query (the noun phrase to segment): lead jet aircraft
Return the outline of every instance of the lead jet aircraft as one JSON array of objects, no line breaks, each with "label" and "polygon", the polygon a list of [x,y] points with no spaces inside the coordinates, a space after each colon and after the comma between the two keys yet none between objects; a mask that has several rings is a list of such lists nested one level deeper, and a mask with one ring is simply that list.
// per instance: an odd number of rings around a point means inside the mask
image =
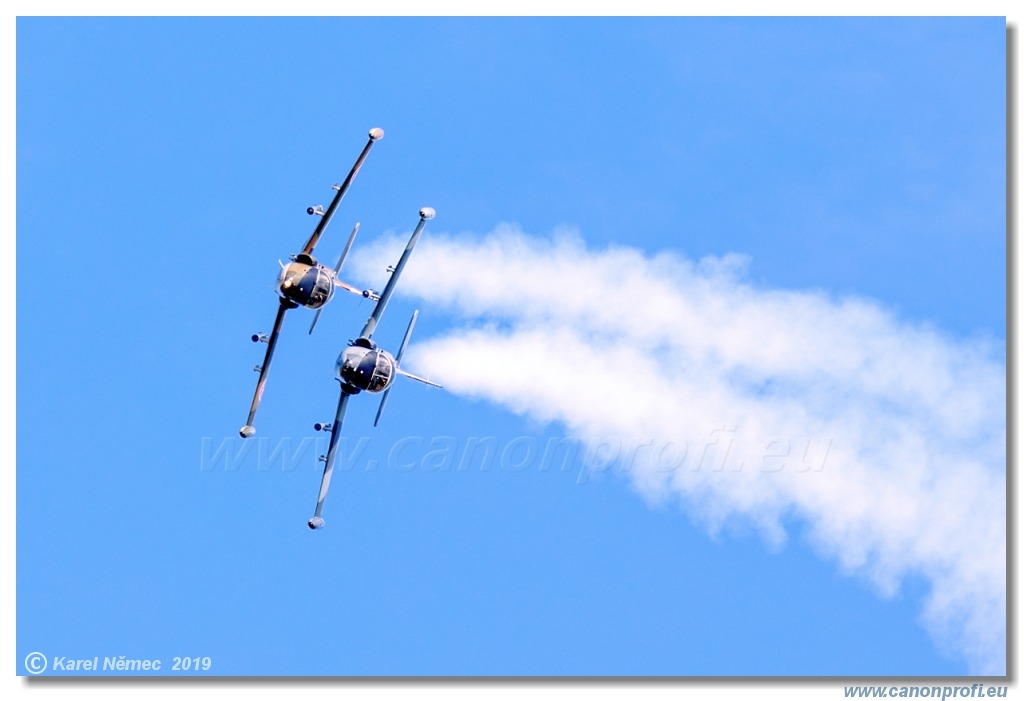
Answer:
[{"label": "lead jet aircraft", "polygon": [[291,256],[288,265],[281,263],[281,270],[277,282],[277,293],[279,297],[279,308],[270,334],[257,333],[252,335],[252,341],[268,343],[263,364],[253,368],[260,373],[246,423],[239,432],[244,439],[255,435],[254,419],[262,398],[274,352],[286,311],[302,306],[316,311],[310,330],[311,334],[324,305],[332,298],[336,286],[366,297],[377,298],[371,290],[361,291],[339,280],[338,275],[358,231],[359,223],[355,225],[344,250],[333,270],[318,262],[312,255],[315,247],[360,169],[373,144],[385,135],[381,128],[374,128],[369,131],[369,139],[343,183],[332,187],[336,192],[327,210],[318,204],[307,208],[307,214],[321,217],[320,221],[300,252]]},{"label": "lead jet aircraft", "polygon": [[334,421],[330,424],[316,423],[313,429],[330,433],[328,452],[321,459],[325,466],[314,516],[307,522],[310,530],[324,527],[322,513],[336,457],[336,448],[349,398],[363,391],[383,394],[374,422],[375,427],[379,422],[395,377],[401,375],[437,387],[436,383],[403,370],[399,365],[409,341],[419,312],[414,312],[398,351],[394,356],[377,346],[371,338],[426,222],[436,216],[433,208],[425,207],[419,211],[419,221],[397,264],[391,270],[391,275],[360,335],[343,350],[337,359],[335,377],[342,387]]}]

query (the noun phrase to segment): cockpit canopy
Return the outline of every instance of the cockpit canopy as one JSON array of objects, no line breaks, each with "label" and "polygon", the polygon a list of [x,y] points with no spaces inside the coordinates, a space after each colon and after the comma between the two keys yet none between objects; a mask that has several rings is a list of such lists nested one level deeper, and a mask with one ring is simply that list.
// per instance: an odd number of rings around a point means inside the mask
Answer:
[{"label": "cockpit canopy", "polygon": [[297,305],[313,309],[317,309],[323,306],[334,294],[334,284],[332,271],[314,261],[308,256],[299,256],[283,268],[278,279],[278,293],[280,297]]},{"label": "cockpit canopy", "polygon": [[381,392],[389,386],[395,376],[395,361],[385,350],[371,349],[357,345],[351,345],[345,349],[339,357],[336,368],[338,378],[343,384],[357,391],[364,390],[372,393]]}]

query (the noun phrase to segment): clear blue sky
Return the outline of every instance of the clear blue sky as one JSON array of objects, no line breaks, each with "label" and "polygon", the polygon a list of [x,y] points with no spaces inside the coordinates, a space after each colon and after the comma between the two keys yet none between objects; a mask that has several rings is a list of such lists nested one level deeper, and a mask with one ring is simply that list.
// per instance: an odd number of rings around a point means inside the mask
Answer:
[{"label": "clear blue sky", "polygon": [[[903,322],[925,324],[957,342],[985,338],[999,350],[1005,336],[1005,22],[1001,19],[21,19],[17,26],[17,674],[30,651],[72,658],[210,656],[215,675],[954,675],[970,672],[965,658],[932,638],[919,619],[929,582],[909,575],[889,597],[809,544],[797,514],[781,549],[743,526],[713,535],[678,502],[650,505],[627,480],[608,473],[587,478],[581,462],[560,469],[430,469],[429,440],[494,436],[500,446],[525,435],[541,443],[567,435],[563,424],[519,416],[498,404],[405,383],[393,394],[381,428],[371,428],[376,401],[357,396],[346,423],[346,447],[365,449],[334,478],[324,531],[306,529],[320,479],[311,423],[331,417],[337,398],[333,359],[370,313],[368,303],[339,295],[310,339],[305,310],[289,314],[250,452],[229,461],[251,397],[261,352],[247,337],[272,325],[277,260],[297,251],[313,227],[304,207],[327,202],[374,125],[385,130],[317,251],[332,263],[354,221],[362,221],[360,244],[411,230],[421,205],[437,208],[426,233],[483,236],[505,221],[539,237],[570,226],[595,250],[613,243],[691,258],[744,253],[753,286],[875,299]],[[422,310],[414,343],[434,339],[462,320],[405,295],[388,310],[377,340],[396,346],[414,304]]]}]

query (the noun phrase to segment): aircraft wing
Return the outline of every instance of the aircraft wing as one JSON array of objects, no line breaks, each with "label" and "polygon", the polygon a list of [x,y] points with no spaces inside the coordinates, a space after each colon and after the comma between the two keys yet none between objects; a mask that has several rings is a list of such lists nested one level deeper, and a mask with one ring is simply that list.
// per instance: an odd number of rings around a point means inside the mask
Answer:
[{"label": "aircraft wing", "polygon": [[263,394],[270,366],[285,314],[288,308],[283,302],[279,306],[271,335],[265,339],[257,335],[253,336],[254,341],[266,340],[268,346],[264,361],[260,367],[260,374],[246,423],[240,430],[240,434],[244,439],[255,434],[253,422]]},{"label": "aircraft wing", "polygon": [[426,221],[434,218],[435,212],[431,207],[423,207],[419,213],[420,219],[409,241],[398,262],[395,266],[387,283],[361,333],[361,337],[367,339],[371,338],[395,288],[402,272],[422,232]]},{"label": "aircraft wing", "polygon": [[328,208],[323,214],[320,221],[303,248],[302,253],[311,255],[321,236],[328,225],[336,210],[359,171],[374,142],[382,138],[384,134],[383,130],[379,128],[374,128],[369,131],[369,139],[345,180],[340,186],[335,186],[337,191]]},{"label": "aircraft wing", "polygon": [[342,389],[334,421],[328,429],[331,433],[328,451],[325,460],[325,466],[314,516],[308,522],[309,528],[314,529],[322,528],[324,524],[322,514],[335,462],[338,439],[340,435],[345,411],[350,395]]}]

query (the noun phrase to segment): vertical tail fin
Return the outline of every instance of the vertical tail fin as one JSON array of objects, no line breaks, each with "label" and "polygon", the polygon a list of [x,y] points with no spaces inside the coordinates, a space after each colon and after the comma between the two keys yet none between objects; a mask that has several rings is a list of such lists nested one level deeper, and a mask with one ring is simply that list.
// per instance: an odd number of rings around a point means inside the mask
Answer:
[{"label": "vertical tail fin", "polygon": [[[418,316],[418,310],[415,310],[412,316],[400,347],[395,357],[396,362],[396,366],[400,366],[400,363],[409,341]],[[374,424],[375,428],[378,424],[387,401],[391,388],[390,386],[384,393],[375,418]]]},{"label": "vertical tail fin", "polygon": [[[337,277],[352,247],[360,226],[358,221],[352,231],[344,249],[339,258],[334,270],[335,276],[335,281],[337,284]],[[323,309],[322,306],[316,313],[310,327],[308,334],[312,334]]]}]

